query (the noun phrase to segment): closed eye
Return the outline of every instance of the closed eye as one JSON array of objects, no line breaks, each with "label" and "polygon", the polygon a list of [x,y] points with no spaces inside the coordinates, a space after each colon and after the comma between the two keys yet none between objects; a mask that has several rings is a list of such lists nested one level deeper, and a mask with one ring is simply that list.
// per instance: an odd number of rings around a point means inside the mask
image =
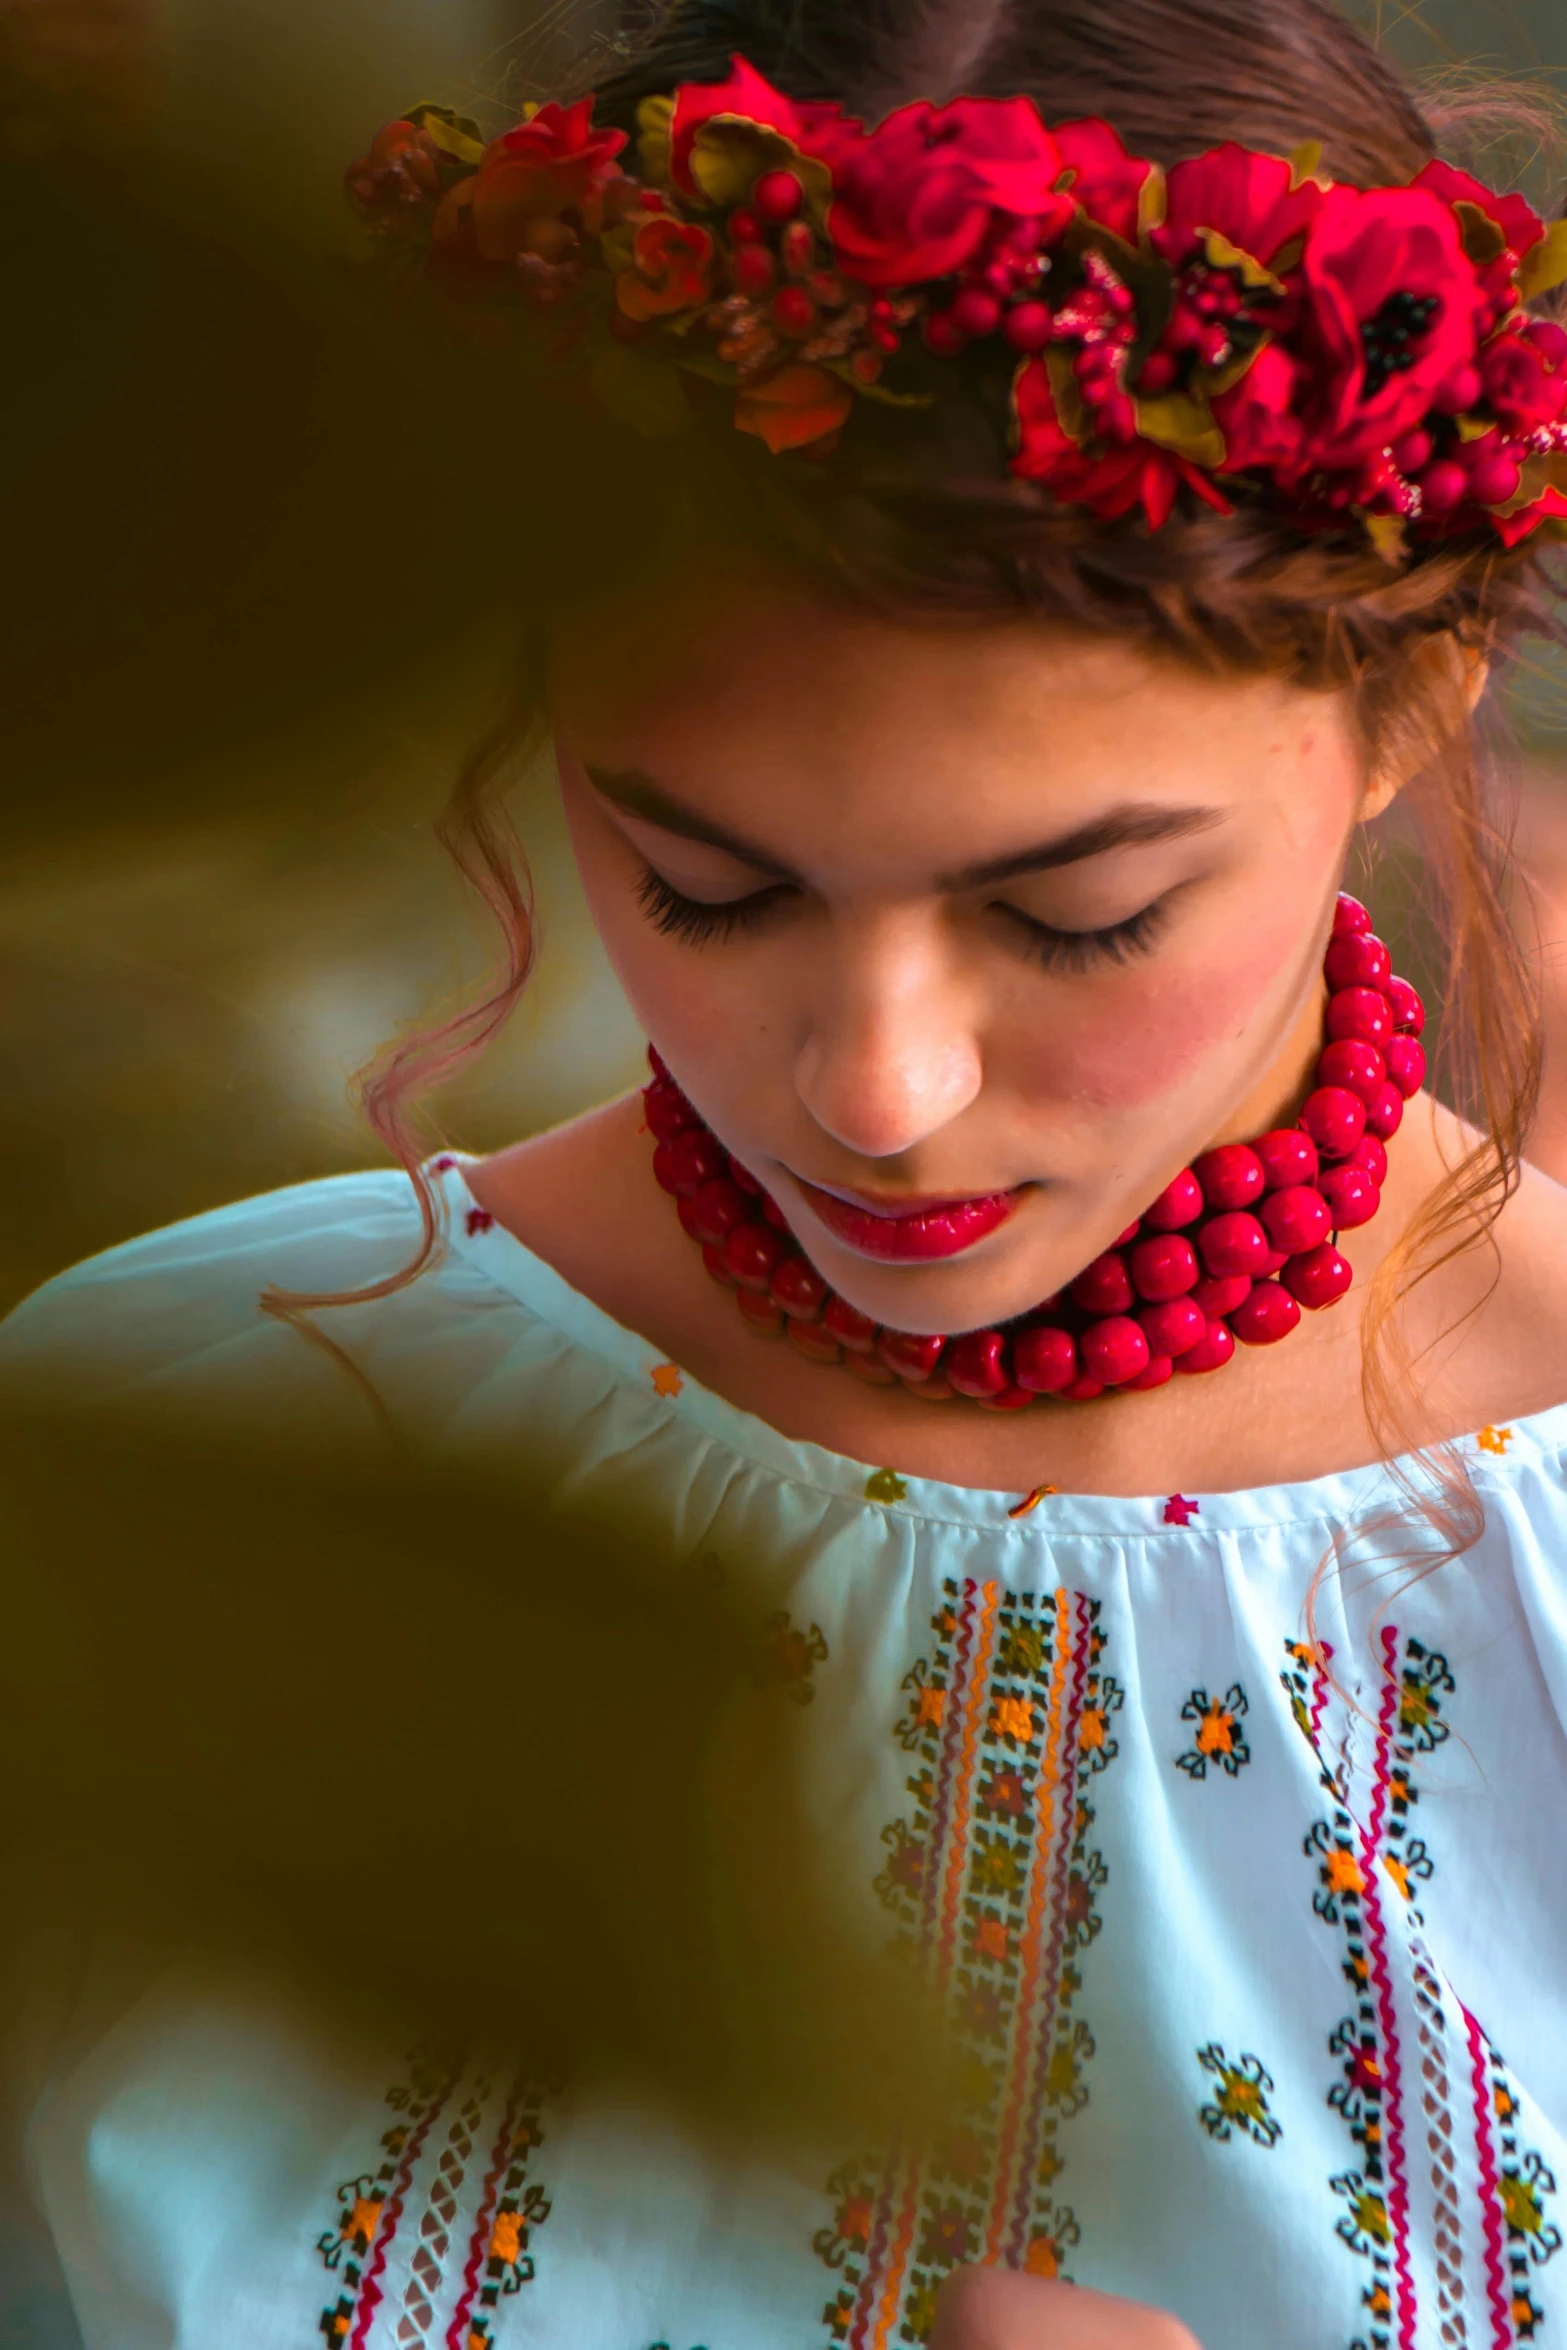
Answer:
[{"label": "closed eye", "polygon": [[1152,950],[1165,924],[1169,906],[1169,894],[1117,924],[1096,930],[1070,931],[1046,924],[1010,905],[1000,902],[994,908],[1024,930],[1032,958],[1048,969],[1078,973],[1102,965],[1122,965]]},{"label": "closed eye", "polygon": [[718,944],[753,926],[781,899],[795,893],[793,884],[780,882],[737,899],[714,901],[696,900],[677,890],[650,865],[645,864],[638,886],[639,904],[659,934],[697,945]]}]

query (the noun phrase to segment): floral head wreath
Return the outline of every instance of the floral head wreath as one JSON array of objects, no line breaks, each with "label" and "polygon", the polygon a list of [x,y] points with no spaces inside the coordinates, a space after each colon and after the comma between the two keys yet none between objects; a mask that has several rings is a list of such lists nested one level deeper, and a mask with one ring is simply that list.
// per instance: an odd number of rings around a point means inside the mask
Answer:
[{"label": "floral head wreath", "polygon": [[1435,161],[1407,185],[1365,190],[1326,179],[1314,146],[1285,158],[1228,144],[1168,169],[1133,156],[1099,119],[1048,126],[1025,97],[908,104],[870,130],[831,103],[794,103],[737,56],[729,78],[642,103],[637,175],[623,169],[626,133],[593,126],[593,100],[545,105],[486,146],[471,122],[429,105],[386,127],[347,175],[351,196],[373,229],[494,333],[515,315],[542,370],[586,385],[606,410],[653,434],[678,431],[691,414],[682,379],[705,376],[734,390],[733,423],[777,452],[826,453],[860,400],[922,405],[940,396],[940,360],[989,344],[1011,369],[1012,474],[1105,520],[1140,510],[1159,529],[1184,487],[1220,513],[1263,504],[1309,535],[1358,522],[1390,564],[1433,544],[1567,534],[1567,329],[1527,307],[1567,281],[1567,221],[1548,228],[1527,202]]}]

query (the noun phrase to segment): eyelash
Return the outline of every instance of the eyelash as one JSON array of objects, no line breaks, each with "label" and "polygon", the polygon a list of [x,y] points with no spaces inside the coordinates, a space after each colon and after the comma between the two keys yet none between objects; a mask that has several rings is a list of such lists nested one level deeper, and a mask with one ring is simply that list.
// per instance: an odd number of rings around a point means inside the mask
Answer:
[{"label": "eyelash", "polygon": [[[733,901],[703,902],[682,894],[650,865],[644,865],[637,891],[642,910],[659,934],[697,947],[723,943],[756,924],[790,888],[782,883]],[[1120,965],[1151,951],[1166,918],[1166,901],[1159,900],[1120,923],[1105,929],[1078,933],[1055,930],[1011,907],[1000,908],[1027,931],[1038,961],[1047,969],[1082,972],[1102,964]]]},{"label": "eyelash", "polygon": [[684,896],[650,866],[644,866],[638,889],[639,902],[648,919],[660,934],[696,946],[722,943],[751,926],[788,889],[788,884],[779,884],[736,900],[708,903]]}]

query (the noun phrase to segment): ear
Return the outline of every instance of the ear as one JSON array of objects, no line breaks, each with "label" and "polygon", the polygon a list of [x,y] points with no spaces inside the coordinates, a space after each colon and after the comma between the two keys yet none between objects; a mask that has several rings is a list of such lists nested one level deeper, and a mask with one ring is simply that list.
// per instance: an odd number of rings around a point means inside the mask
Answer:
[{"label": "ear", "polygon": [[1435,756],[1444,713],[1456,724],[1455,693],[1466,716],[1473,716],[1485,694],[1491,672],[1490,656],[1480,648],[1464,645],[1457,636],[1446,634],[1425,639],[1413,652],[1412,665],[1420,690],[1430,698],[1427,709],[1410,708],[1402,723],[1393,724],[1369,773],[1358,820],[1363,824],[1378,818]]}]

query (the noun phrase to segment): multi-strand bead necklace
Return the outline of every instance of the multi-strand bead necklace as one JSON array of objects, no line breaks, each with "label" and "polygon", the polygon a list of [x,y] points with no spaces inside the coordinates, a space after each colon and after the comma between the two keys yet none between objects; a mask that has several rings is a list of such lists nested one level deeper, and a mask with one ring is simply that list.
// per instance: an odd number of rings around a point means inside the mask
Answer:
[{"label": "multi-strand bead necklace", "polygon": [[1324,965],[1328,990],[1324,1046],[1297,1125],[1209,1151],[1173,1180],[1133,1226],[1057,1295],[1003,1326],[950,1336],[909,1334],[875,1323],[832,1290],[804,1255],[779,1205],[724,1148],[651,1050],[645,1117],[655,1139],[654,1170],[715,1280],[734,1289],[741,1317],[758,1334],[787,1337],[811,1362],[843,1365],[869,1384],[903,1385],[931,1401],[959,1394],[999,1411],[1022,1408],[1042,1396],[1084,1401],[1114,1390],[1156,1388],[1175,1374],[1217,1371],[1233,1357],[1237,1343],[1266,1346],[1286,1337],[1307,1310],[1331,1306],[1352,1287],[1353,1270],[1336,1245],[1338,1234],[1366,1225],[1377,1213],[1388,1164],[1385,1146],[1425,1077],[1424,1008],[1416,989],[1397,977],[1363,905],[1342,895]]}]

